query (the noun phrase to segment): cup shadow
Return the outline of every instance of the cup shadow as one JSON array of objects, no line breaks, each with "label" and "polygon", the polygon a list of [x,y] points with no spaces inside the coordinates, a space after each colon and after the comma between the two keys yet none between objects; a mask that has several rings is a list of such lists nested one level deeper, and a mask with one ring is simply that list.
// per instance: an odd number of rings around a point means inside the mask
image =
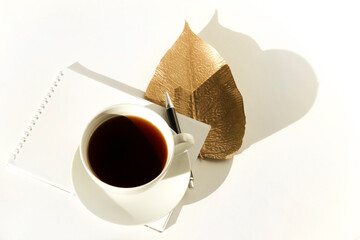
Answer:
[{"label": "cup shadow", "polygon": [[[237,86],[243,97],[246,119],[246,128],[242,146],[237,154],[241,153],[257,142],[277,132],[302,118],[310,110],[316,99],[318,88],[318,84],[314,71],[308,62],[300,56],[290,51],[277,49],[262,50],[252,38],[244,34],[230,30],[219,24],[217,10],[211,20],[198,35],[200,37],[216,49],[229,65]],[[230,171],[234,158],[226,160],[199,160],[194,167],[195,189],[187,193],[184,199],[184,204],[190,204],[206,197],[222,185]]]}]

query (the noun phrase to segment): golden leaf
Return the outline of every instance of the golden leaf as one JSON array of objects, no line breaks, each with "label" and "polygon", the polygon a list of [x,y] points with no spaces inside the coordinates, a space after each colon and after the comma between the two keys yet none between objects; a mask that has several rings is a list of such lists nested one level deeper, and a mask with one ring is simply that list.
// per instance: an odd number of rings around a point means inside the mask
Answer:
[{"label": "golden leaf", "polygon": [[164,93],[167,91],[173,101],[176,111],[192,118],[210,125],[211,129],[200,153],[200,157],[214,159],[227,159],[232,157],[240,148],[245,130],[245,117],[242,97],[236,86],[230,68],[216,50],[195,34],[191,30],[187,22],[182,33],[172,47],[169,49],[161,60],[151,81],[146,91],[145,98],[159,105],[165,106]]}]

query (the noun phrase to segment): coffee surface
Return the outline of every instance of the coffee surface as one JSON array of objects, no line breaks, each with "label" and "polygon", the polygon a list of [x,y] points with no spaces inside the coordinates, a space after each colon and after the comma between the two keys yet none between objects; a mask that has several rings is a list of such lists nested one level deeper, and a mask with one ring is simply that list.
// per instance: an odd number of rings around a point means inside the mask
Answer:
[{"label": "coffee surface", "polygon": [[89,140],[88,151],[88,156],[91,167],[97,177],[104,182],[117,187],[136,187],[148,183],[159,175],[164,167],[167,156],[167,146],[164,138],[161,132],[153,124],[146,120],[135,116],[115,116],[102,123],[94,132]]}]

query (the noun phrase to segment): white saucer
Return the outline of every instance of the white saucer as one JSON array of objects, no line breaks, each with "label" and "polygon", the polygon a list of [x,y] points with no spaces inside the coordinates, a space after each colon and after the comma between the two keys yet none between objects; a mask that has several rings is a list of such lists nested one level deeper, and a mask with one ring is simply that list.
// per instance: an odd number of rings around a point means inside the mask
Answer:
[{"label": "white saucer", "polygon": [[134,195],[124,197],[123,203],[117,203],[110,198],[90,177],[87,173],[82,164],[78,149],[73,159],[72,176],[73,186],[78,197],[83,204],[90,212],[103,219],[110,222],[123,225],[142,225],[150,223],[159,219],[169,213],[182,199],[187,189],[190,175],[190,170],[189,157],[187,152],[177,155],[164,178],[151,189],[145,192]]}]

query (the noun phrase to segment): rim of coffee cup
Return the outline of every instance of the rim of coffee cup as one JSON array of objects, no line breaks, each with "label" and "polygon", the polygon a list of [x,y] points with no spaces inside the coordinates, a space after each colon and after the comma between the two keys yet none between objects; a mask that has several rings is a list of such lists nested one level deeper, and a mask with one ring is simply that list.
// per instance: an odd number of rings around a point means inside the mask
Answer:
[{"label": "rim of coffee cup", "polygon": [[[100,187],[113,193],[133,194],[142,192],[148,189],[164,177],[173,159],[174,153],[174,141],[173,136],[175,132],[171,130],[165,120],[156,112],[144,106],[133,104],[123,103],[125,104],[118,104],[110,106],[97,113],[88,123],[82,135],[80,146],[80,155],[81,161],[86,171],[90,176]],[[137,116],[151,122],[161,133],[164,137],[167,149],[167,156],[165,165],[159,175],[145,184],[133,187],[120,187],[111,185],[99,179],[93,171],[88,160],[87,147],[90,139],[95,130],[104,122],[116,116]],[[130,113],[124,110],[120,111],[121,108],[131,109]],[[145,116],[151,115],[150,119],[145,117]]]}]

